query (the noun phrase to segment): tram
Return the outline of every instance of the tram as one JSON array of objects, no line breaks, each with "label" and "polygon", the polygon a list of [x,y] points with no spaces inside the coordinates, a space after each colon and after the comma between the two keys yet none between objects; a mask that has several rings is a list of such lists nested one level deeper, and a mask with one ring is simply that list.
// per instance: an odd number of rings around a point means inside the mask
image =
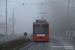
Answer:
[{"label": "tram", "polygon": [[49,23],[45,21],[47,20],[44,19],[37,19],[36,22],[33,23],[33,41],[49,41]]}]

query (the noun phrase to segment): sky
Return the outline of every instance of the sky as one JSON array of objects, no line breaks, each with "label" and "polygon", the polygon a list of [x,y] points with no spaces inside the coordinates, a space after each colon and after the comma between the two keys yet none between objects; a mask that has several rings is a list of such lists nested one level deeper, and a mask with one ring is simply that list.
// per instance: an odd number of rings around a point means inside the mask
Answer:
[{"label": "sky", "polygon": [[[7,4],[8,2],[7,7],[8,5],[7,9],[8,21],[8,25],[9,23],[11,26],[11,21],[10,23],[9,19],[13,17],[13,8],[14,10],[15,24],[15,33],[20,34],[20,33],[29,32],[27,33],[32,34],[32,29],[33,31],[32,27],[33,29],[32,25],[33,27],[33,21],[34,23],[36,19],[41,19],[41,17],[39,13],[41,12],[45,12],[46,14],[44,16],[45,20],[46,18],[47,20],[50,24],[50,29],[53,28],[53,22],[57,16],[58,18],[62,13],[62,15],[66,13],[67,13],[67,6],[68,2],[67,1],[69,0],[8,0]],[[5,19],[5,0],[0,0],[0,15],[4,16],[3,17],[3,18],[0,17],[2,19],[4,20],[2,20],[4,23]],[[42,3],[43,3],[43,5],[39,4]],[[23,5],[24,2],[25,5]],[[72,4],[71,2],[70,5]]]}]

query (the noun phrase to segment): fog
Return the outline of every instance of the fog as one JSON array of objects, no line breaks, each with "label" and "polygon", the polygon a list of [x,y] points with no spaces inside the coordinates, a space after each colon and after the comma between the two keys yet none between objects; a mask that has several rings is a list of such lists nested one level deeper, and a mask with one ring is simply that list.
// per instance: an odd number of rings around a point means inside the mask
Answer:
[{"label": "fog", "polygon": [[[28,34],[32,34],[33,29],[32,24],[33,26],[33,21],[34,23],[36,19],[41,19],[41,17],[39,13],[41,12],[45,12],[46,14],[45,13],[44,17],[47,21],[47,23],[48,21],[50,25],[50,29],[51,31],[55,29],[55,27],[56,29],[58,25],[59,26],[61,18],[62,18],[62,20],[66,17],[68,16],[68,5],[67,7],[68,3],[68,0],[39,0],[41,1],[37,0],[8,0],[7,4],[8,2],[8,8],[7,12],[8,10],[7,16],[8,14],[8,25],[12,24],[11,23],[10,21],[9,23],[9,18],[12,18],[13,16],[13,8],[14,10],[15,24],[14,28],[15,27],[14,29],[15,31],[14,30],[15,34],[23,34],[24,32],[28,32]],[[6,21],[5,20],[5,0],[0,0],[0,15],[4,16],[3,17],[2,20],[3,18],[2,22]],[[70,7],[71,5],[73,3],[70,3]],[[39,4],[42,3],[43,3],[43,5]],[[23,5],[24,2],[25,5]]]}]

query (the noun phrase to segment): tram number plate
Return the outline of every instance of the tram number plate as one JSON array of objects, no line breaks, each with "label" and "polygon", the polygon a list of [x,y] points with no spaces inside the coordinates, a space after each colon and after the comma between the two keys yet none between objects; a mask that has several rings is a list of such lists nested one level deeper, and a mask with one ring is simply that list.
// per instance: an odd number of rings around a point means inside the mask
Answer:
[{"label": "tram number plate", "polygon": [[45,36],[45,34],[37,34],[37,36]]}]

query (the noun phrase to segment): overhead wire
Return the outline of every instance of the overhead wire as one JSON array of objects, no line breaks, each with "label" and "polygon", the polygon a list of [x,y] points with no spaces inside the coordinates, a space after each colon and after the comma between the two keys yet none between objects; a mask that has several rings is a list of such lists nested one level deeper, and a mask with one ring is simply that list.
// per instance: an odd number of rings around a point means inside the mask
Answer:
[{"label": "overhead wire", "polygon": [[26,10],[31,17],[33,17],[31,15],[25,6],[23,5]]},{"label": "overhead wire", "polygon": [[41,4],[42,5],[41,1],[39,0],[39,1]]},{"label": "overhead wire", "polygon": [[24,3],[22,3],[17,0],[16,0],[18,3],[22,4]]},{"label": "overhead wire", "polygon": [[[19,2],[21,1],[16,0],[16,1],[24,6],[24,8],[28,13],[31,17],[32,17],[28,10],[27,9],[25,5],[28,5],[33,3],[26,4]],[[44,3],[44,4],[40,2],[42,1],[39,0],[41,6],[45,4],[46,4],[48,3]],[[43,7],[40,9],[43,10]],[[43,16],[44,16],[44,15],[43,14]]]},{"label": "overhead wire", "polygon": [[[41,4],[41,0],[39,0],[40,5],[42,6],[43,4],[42,2]],[[43,9],[42,7],[41,10]]]},{"label": "overhead wire", "polygon": [[[29,5],[27,4],[22,3],[17,0],[16,1],[24,6],[24,8],[28,13],[32,18],[32,16],[31,15],[25,6],[25,5]],[[31,2],[30,4],[32,4]]]},{"label": "overhead wire", "polygon": [[[40,0],[39,1],[41,5],[41,9],[43,12],[44,10],[42,6],[48,4],[52,2],[43,3],[42,4]],[[43,17],[45,16],[45,13],[42,13],[40,14],[42,18]],[[53,2],[56,3],[56,1]],[[42,16],[42,14],[43,14],[43,15]]]},{"label": "overhead wire", "polygon": [[[40,14],[41,18],[44,18],[45,14],[44,12],[43,16],[41,12]],[[42,11],[43,11],[43,6],[42,8],[43,2],[42,4],[40,0],[38,1],[40,2]]]}]

